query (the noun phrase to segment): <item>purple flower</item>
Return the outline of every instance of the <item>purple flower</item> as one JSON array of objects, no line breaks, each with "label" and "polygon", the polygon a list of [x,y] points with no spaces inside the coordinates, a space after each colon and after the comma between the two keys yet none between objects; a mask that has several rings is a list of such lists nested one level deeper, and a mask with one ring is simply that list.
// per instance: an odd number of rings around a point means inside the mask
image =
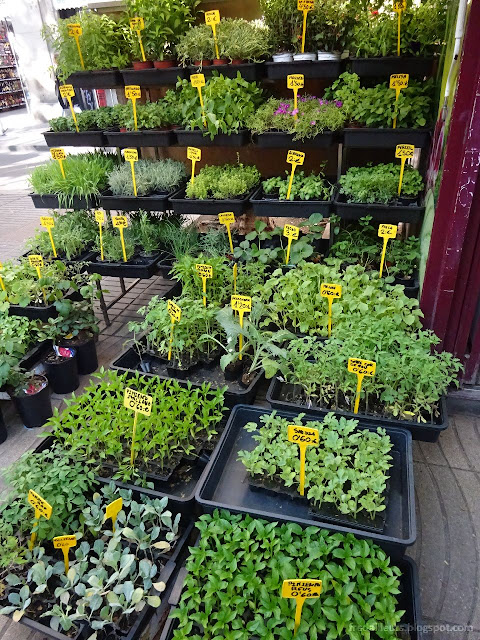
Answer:
[{"label": "purple flower", "polygon": [[311,121],[311,123],[309,123],[313,126],[316,125],[316,121]]},{"label": "purple flower", "polygon": [[325,103],[322,99],[318,99],[319,104],[322,105]]},{"label": "purple flower", "polygon": [[335,101],[335,105],[338,107],[342,107],[343,103],[342,101]]},{"label": "purple flower", "polygon": [[297,109],[293,109],[291,113],[291,115],[295,115],[294,116],[298,114],[299,110]]}]

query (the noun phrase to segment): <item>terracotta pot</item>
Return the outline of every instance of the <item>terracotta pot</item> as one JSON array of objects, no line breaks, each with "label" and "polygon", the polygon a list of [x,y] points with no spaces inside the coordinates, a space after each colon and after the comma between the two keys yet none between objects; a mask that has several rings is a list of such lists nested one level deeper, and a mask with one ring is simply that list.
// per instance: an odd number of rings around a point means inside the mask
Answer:
[{"label": "terracotta pot", "polygon": [[245,61],[242,59],[232,59],[231,64],[235,65],[244,64]]},{"label": "terracotta pot", "polygon": [[146,60],[148,61],[134,61],[133,64],[133,68],[136,70],[141,70],[146,69],[153,68],[153,63],[154,62]]},{"label": "terracotta pot", "polygon": [[174,67],[178,64],[176,60],[162,60],[160,61],[154,61],[153,66],[154,64],[154,68],[160,69]]},{"label": "terracotta pot", "polygon": [[213,61],[213,65],[217,66],[221,65],[225,65],[228,64],[228,60],[226,59],[214,59]]},{"label": "terracotta pot", "polygon": [[202,60],[200,61],[194,61],[194,62],[193,66],[198,67],[206,66],[210,66],[211,64],[211,60]]}]

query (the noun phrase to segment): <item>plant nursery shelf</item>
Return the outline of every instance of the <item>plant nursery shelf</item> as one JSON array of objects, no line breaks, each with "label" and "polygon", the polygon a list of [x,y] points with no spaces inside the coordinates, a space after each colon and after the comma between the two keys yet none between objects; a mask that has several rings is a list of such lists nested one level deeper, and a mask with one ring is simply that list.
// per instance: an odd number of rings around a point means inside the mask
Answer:
[{"label": "plant nursery shelf", "polygon": [[132,69],[122,69],[121,73],[125,85],[139,85],[145,87],[150,87],[171,85],[175,85],[178,79],[188,78],[190,74],[186,68],[177,66],[175,67],[169,67],[161,69],[153,68],[140,70]]},{"label": "plant nursery shelf", "polygon": [[31,193],[30,196],[33,202],[35,208],[45,209],[55,209],[62,208],[80,210],[93,208],[98,206],[98,200],[95,196],[85,197],[81,197],[75,196],[71,197],[67,197],[66,205],[65,204],[59,205],[59,197],[55,194],[37,194]]},{"label": "plant nursery shelf", "polygon": [[[166,253],[159,251],[150,256],[142,256],[137,253],[128,262],[115,262],[101,261],[99,253],[95,253],[87,268],[88,273],[97,273],[103,276],[148,279],[157,273],[157,266],[159,262],[167,258]],[[181,289],[181,285],[177,287],[179,293]],[[176,282],[174,286],[180,284]]]},{"label": "plant nursery shelf", "polygon": [[107,210],[136,211],[140,210],[149,211],[164,212],[170,208],[169,197],[173,195],[175,191],[158,194],[154,194],[147,196],[116,196],[107,191],[101,194],[99,198],[100,206]]},{"label": "plant nursery shelf", "polygon": [[344,219],[357,220],[367,215],[371,216],[374,221],[389,223],[406,222],[417,223],[422,221],[425,207],[412,205],[408,206],[404,205],[392,205],[361,203],[348,203],[342,194],[337,193],[334,202],[335,211],[337,215]]},{"label": "plant nursery shelf", "polygon": [[243,78],[249,82],[253,82],[258,81],[265,77],[265,67],[264,63],[250,63],[230,64],[216,65],[210,65],[204,66],[200,69],[194,66],[189,67],[190,74],[203,73],[206,77],[211,76],[214,71],[217,71],[225,77],[236,78],[239,71]]},{"label": "plant nursery shelf", "polygon": [[343,130],[343,139],[345,147],[356,148],[393,148],[398,144],[412,144],[416,147],[421,148],[428,148],[430,143],[431,129],[405,129],[399,128],[393,129],[377,128],[347,128]]},{"label": "plant nursery shelf", "polygon": [[250,132],[244,128],[237,133],[227,134],[218,134],[214,135],[213,139],[208,135],[204,135],[204,132],[199,130],[191,130],[177,129],[175,132],[178,145],[181,146],[195,146],[199,147],[206,146],[227,146],[238,147],[247,145],[250,141]]},{"label": "plant nursery shelf", "polygon": [[236,215],[241,215],[249,208],[250,204],[249,200],[253,193],[253,189],[242,197],[234,199],[222,200],[209,200],[189,199],[185,197],[185,189],[183,188],[176,192],[170,199],[176,214],[195,214],[218,215],[219,212],[231,211]]},{"label": "plant nursery shelf", "polygon": [[265,148],[326,148],[338,143],[342,142],[342,132],[331,131],[327,131],[312,138],[307,138],[303,140],[293,140],[294,134],[283,132],[272,131],[254,135],[253,141],[260,147]]},{"label": "plant nursery shelf", "polygon": [[99,88],[105,89],[110,88],[124,87],[124,82],[121,73],[118,69],[112,69],[108,70],[88,71],[80,71],[72,73],[68,78],[67,83],[71,83],[74,87],[81,88],[88,88],[92,89]]},{"label": "plant nursery shelf", "polygon": [[287,75],[296,74],[303,74],[305,78],[335,78],[339,76],[342,70],[343,65],[343,61],[339,59],[337,60],[312,61],[276,62],[269,62],[265,63],[267,72],[268,79],[275,80],[286,80]]},{"label": "plant nursery shelf", "polygon": [[108,131],[104,132],[108,145],[122,148],[129,147],[167,147],[173,145],[176,139],[174,131],[170,130],[143,130],[141,131]]},{"label": "plant nursery shelf", "polygon": [[364,77],[377,77],[388,78],[391,74],[402,73],[406,73],[411,76],[423,78],[432,74],[434,62],[435,58],[409,57],[404,57],[390,56],[392,57],[372,58],[350,58],[351,68],[352,72]]},{"label": "plant nursery shelf", "polygon": [[326,201],[304,200],[306,201],[296,200],[281,200],[270,198],[263,193],[262,186],[255,191],[250,200],[255,216],[262,216],[289,217],[296,217],[300,218],[307,217],[314,213],[319,213],[327,215],[333,210],[333,199]]},{"label": "plant nursery shelf", "polygon": [[46,142],[49,147],[73,146],[78,147],[84,146],[93,147],[101,147],[107,145],[107,139],[102,131],[98,131],[66,132],[56,132],[48,131],[43,133]]}]

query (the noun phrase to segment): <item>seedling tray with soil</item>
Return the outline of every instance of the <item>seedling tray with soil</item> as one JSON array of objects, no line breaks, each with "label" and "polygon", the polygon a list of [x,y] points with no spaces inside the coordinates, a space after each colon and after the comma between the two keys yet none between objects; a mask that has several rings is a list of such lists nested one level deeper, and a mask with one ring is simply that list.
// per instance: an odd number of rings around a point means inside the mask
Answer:
[{"label": "seedling tray with soil", "polygon": [[363,425],[398,427],[410,431],[413,439],[429,442],[436,442],[441,432],[448,427],[448,416],[445,396],[441,397],[439,403],[439,416],[433,422],[429,422],[429,417],[425,416],[426,422],[417,422],[385,417],[377,415],[362,413],[362,405],[358,414],[349,411],[337,410],[330,410],[310,404],[305,397],[303,390],[300,386],[282,382],[278,377],[273,377],[267,392],[266,398],[272,408],[282,411],[295,411],[299,413],[304,412],[312,416],[322,417],[332,412],[336,415],[358,420]]},{"label": "seedling tray with soil", "polygon": [[42,194],[44,195],[29,193],[35,208],[46,209],[57,209],[61,208],[79,210],[96,208],[98,205],[98,200],[96,196],[80,197],[76,196],[70,197],[69,195],[66,199],[62,199],[62,205],[59,204],[59,196],[55,194]]},{"label": "seedling tray with soil", "polygon": [[250,198],[256,189],[253,189],[246,194],[237,198],[227,199],[222,200],[208,199],[203,200],[187,198],[185,196],[185,188],[182,188],[170,197],[170,201],[176,214],[195,214],[218,215],[218,213],[226,211],[231,211],[237,216],[241,215],[250,207]]},{"label": "seedling tray with soil", "polygon": [[217,71],[225,77],[232,78],[236,78],[238,71],[244,79],[249,82],[253,82],[258,81],[265,77],[265,67],[263,63],[244,62],[246,63],[234,64],[231,63],[219,65],[210,65],[204,66],[200,69],[194,66],[190,66],[189,69],[190,74],[203,73],[206,77],[211,76],[213,71]]},{"label": "seedling tray with soil", "polygon": [[398,128],[394,129],[380,128],[347,128],[343,130],[343,139],[345,147],[356,148],[395,148],[397,144],[412,144],[418,148],[428,148],[430,142],[431,130],[427,128],[419,129],[414,129]]},{"label": "seedling tray with soil", "polygon": [[156,194],[151,194],[147,196],[117,196],[112,194],[111,191],[105,191],[99,198],[100,206],[106,210],[129,211],[139,211],[137,210],[164,212],[170,208],[170,206],[168,198],[176,192],[164,192]]},{"label": "seedling tray with soil", "polygon": [[422,222],[425,207],[417,204],[404,205],[395,203],[391,204],[349,203],[343,194],[337,193],[334,200],[334,207],[337,215],[344,219],[357,220],[367,215],[372,216],[372,220],[387,223],[407,222],[414,223]]},{"label": "seedling tray with soil", "polygon": [[320,213],[328,216],[331,212],[333,208],[333,196],[329,201],[307,200],[279,200],[264,192],[262,187],[259,187],[253,194],[250,200],[255,216],[291,217],[307,218],[314,213]]},{"label": "seedling tray with soil", "polygon": [[240,130],[238,133],[224,134],[218,134],[214,135],[213,139],[208,135],[204,135],[204,132],[200,130],[191,130],[177,129],[175,132],[178,145],[181,146],[195,146],[199,147],[206,146],[231,146],[236,147],[243,146],[248,144],[250,135],[248,130],[244,129]]},{"label": "seedling tray with soil", "polygon": [[178,79],[188,78],[190,74],[187,68],[176,66],[174,67],[168,67],[160,69],[155,68],[135,70],[137,69],[122,69],[121,73],[125,85],[138,85],[146,87],[150,87],[170,85],[175,85]]},{"label": "seedling tray with soil", "polygon": [[432,75],[434,63],[434,58],[410,57],[402,57],[390,56],[392,57],[372,58],[350,58],[351,68],[351,72],[357,74],[362,77],[381,77],[383,80],[392,74],[402,73],[406,73],[414,77],[421,78]]},{"label": "seedling tray with soil", "polygon": [[122,148],[129,147],[167,147],[175,144],[175,132],[170,129],[166,130],[151,130],[129,131],[105,131],[104,134],[107,140],[108,145]]},{"label": "seedling tray with soil", "polygon": [[111,88],[123,87],[124,85],[123,77],[118,69],[108,69],[110,70],[88,71],[78,71],[71,74],[66,82],[73,84],[74,87],[95,89],[100,88],[104,89]]},{"label": "seedling tray with soil", "polygon": [[131,259],[126,262],[116,262],[102,261],[99,253],[94,254],[87,268],[88,273],[97,273],[103,276],[107,276],[133,278],[147,279],[153,276],[157,271],[157,264],[166,257],[165,252],[157,251],[150,255],[143,256],[137,252]]},{"label": "seedling tray with soil", "polygon": [[79,147],[83,146],[92,147],[102,147],[107,145],[107,139],[102,131],[97,131],[65,132],[58,132],[48,131],[43,133],[46,142],[49,147],[55,147],[72,146]]},{"label": "seedling tray with soil", "polygon": [[333,144],[342,142],[342,131],[327,131],[312,138],[307,138],[303,140],[293,140],[294,134],[278,131],[270,131],[259,134],[254,134],[253,140],[255,144],[262,148],[284,148],[289,149],[296,148],[324,148],[332,146]]},{"label": "seedling tray with soil", "polygon": [[275,62],[266,62],[267,78],[273,80],[285,80],[286,76],[292,74],[303,74],[305,78],[337,78],[342,71],[343,61],[339,59],[335,60],[311,61]]}]

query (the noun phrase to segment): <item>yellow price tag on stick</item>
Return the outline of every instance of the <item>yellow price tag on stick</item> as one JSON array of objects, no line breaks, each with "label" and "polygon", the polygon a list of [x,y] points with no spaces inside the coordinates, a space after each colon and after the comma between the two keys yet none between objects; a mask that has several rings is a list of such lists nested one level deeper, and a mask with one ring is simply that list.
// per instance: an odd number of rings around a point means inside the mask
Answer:
[{"label": "yellow price tag on stick", "polygon": [[384,264],[387,245],[389,238],[395,238],[397,233],[397,225],[389,224],[380,224],[378,230],[378,237],[383,238],[383,246],[379,274],[380,279],[382,276]]},{"label": "yellow price tag on stick", "polygon": [[305,153],[294,150],[288,150],[287,157],[286,161],[292,165],[291,173],[287,193],[286,199],[290,201],[290,196],[293,182],[294,174],[296,166],[303,165],[305,157]]},{"label": "yellow price tag on stick", "polygon": [[[52,506],[38,494],[34,491],[30,489],[28,495],[28,501],[35,511],[35,516],[34,529],[38,526],[38,522],[41,516],[45,518],[45,519],[49,520],[52,514]],[[31,537],[28,545],[30,550],[33,549],[35,542],[37,534],[36,530],[34,530],[31,535]]]},{"label": "yellow price tag on stick", "polygon": [[114,227],[119,229],[122,247],[124,262],[128,261],[127,260],[126,251],[124,239],[124,229],[128,227],[128,220],[126,216],[122,215],[118,215],[116,216],[112,216],[112,222]]},{"label": "yellow price tag on stick", "polygon": [[191,180],[191,184],[194,185],[194,175],[196,162],[201,160],[201,149],[193,147],[187,147],[187,158],[192,161]]},{"label": "yellow price tag on stick", "polygon": [[175,322],[180,322],[181,318],[181,308],[175,303],[171,300],[167,300],[167,307],[171,320],[171,332],[169,345],[168,360],[171,361],[173,339],[174,333],[174,328]]},{"label": "yellow price tag on stick", "polygon": [[235,264],[233,266],[233,274],[234,292],[234,296],[236,293],[237,285],[238,269],[238,265],[236,261]]},{"label": "yellow price tag on stick", "polygon": [[202,93],[202,87],[205,86],[205,78],[204,74],[198,73],[200,74],[193,74],[190,76],[191,86],[198,89],[198,91],[200,104],[201,106],[203,123],[206,128],[206,118]]},{"label": "yellow price tag on stick", "polygon": [[304,74],[292,74],[287,76],[287,88],[293,90],[294,96],[294,119],[298,119],[297,110],[298,112],[298,89],[304,87]]},{"label": "yellow price tag on stick", "polygon": [[300,452],[300,471],[299,492],[301,496],[304,496],[305,478],[305,464],[306,446],[318,445],[319,441],[319,433],[317,429],[294,425],[288,425],[287,435],[288,441],[293,443],[298,444]]},{"label": "yellow price tag on stick", "polygon": [[229,242],[231,253],[233,254],[234,249],[233,248],[233,243],[231,233],[230,225],[235,222],[235,216],[233,212],[225,212],[219,214],[219,222],[226,226]]},{"label": "yellow price tag on stick", "polygon": [[213,278],[213,267],[210,265],[197,263],[195,266],[197,273],[201,277],[202,281],[203,301],[203,305],[206,306],[206,280]]},{"label": "yellow price tag on stick", "polygon": [[322,592],[322,580],[297,579],[283,580],[281,596],[284,598],[295,598],[296,602],[294,636],[295,636],[300,625],[303,605],[306,599],[311,598],[319,598]]},{"label": "yellow price tag on stick", "polygon": [[217,37],[216,30],[216,25],[220,23],[220,14],[219,10],[211,10],[205,12],[205,23],[210,26],[211,26],[213,34],[215,49],[216,59],[220,59],[219,53]]},{"label": "yellow price tag on stick", "polygon": [[40,224],[47,229],[49,236],[54,256],[57,257],[57,253],[53,238],[52,232],[52,228],[54,228],[54,218],[51,216],[40,216]]},{"label": "yellow price tag on stick", "polygon": [[401,16],[402,12],[406,10],[407,6],[406,0],[393,0],[393,11],[398,14],[397,29],[397,56],[400,56],[401,40]]},{"label": "yellow price tag on stick", "polygon": [[357,414],[358,412],[362,383],[364,376],[372,377],[375,375],[376,367],[376,362],[354,358],[348,358],[348,372],[357,374],[357,384],[354,408],[354,413]]},{"label": "yellow price tag on stick", "polygon": [[340,299],[342,295],[342,286],[337,284],[329,283],[322,283],[321,286],[320,293],[321,297],[324,297],[328,299],[328,337],[332,336],[331,335],[332,321],[332,305],[334,299]]},{"label": "yellow price tag on stick", "polygon": [[[239,314],[239,323],[241,328],[243,329],[243,317],[245,312],[250,312],[252,305],[252,301],[251,297],[239,295],[233,295],[231,298],[231,306],[233,310]],[[244,335],[240,334],[239,339],[239,360],[242,360],[242,356],[241,352],[243,347],[243,336]]]},{"label": "yellow price tag on stick", "polygon": [[100,210],[96,210],[95,213],[95,219],[99,226],[99,235],[101,254],[101,260],[104,261],[103,235],[103,226],[105,222],[105,214],[104,212]]},{"label": "yellow price tag on stick", "polygon": [[[41,270],[44,266],[43,257],[40,255],[28,255],[30,267],[35,268],[37,273],[37,276],[40,281],[41,277]],[[47,302],[46,297],[46,293],[44,288],[42,288],[45,306]]]},{"label": "yellow price tag on stick", "polygon": [[288,266],[289,260],[292,240],[298,240],[299,235],[300,228],[290,224],[285,224],[283,232],[283,236],[287,238],[288,242],[285,262]]},{"label": "yellow price tag on stick", "polygon": [[297,0],[297,9],[303,12],[302,40],[301,52],[304,53],[305,47],[306,30],[307,20],[307,16],[308,12],[314,8],[314,0]]},{"label": "yellow price tag on stick", "polygon": [[60,166],[61,172],[64,179],[66,178],[65,173],[63,165],[63,161],[66,157],[66,154],[63,148],[51,148],[50,150],[51,156],[53,159],[58,161]]},{"label": "yellow price tag on stick", "polygon": [[65,570],[65,574],[67,574],[69,570],[69,558],[68,554],[70,548],[75,547],[77,543],[76,535],[64,535],[62,536],[58,536],[53,538],[53,544],[55,549],[61,549],[63,553],[64,558]]},{"label": "yellow price tag on stick", "polygon": [[125,161],[130,162],[131,168],[132,180],[133,186],[134,196],[137,197],[137,188],[136,183],[134,163],[138,161],[138,153],[137,149],[131,148],[127,149],[124,149],[124,157]]},{"label": "yellow price tag on stick", "polygon": [[67,99],[71,112],[72,117],[74,122],[77,134],[79,131],[76,115],[73,106],[71,98],[75,96],[75,92],[72,84],[66,84],[64,85],[60,85],[59,88],[60,94],[62,98]]},{"label": "yellow price tag on stick", "polygon": [[[390,81],[389,88],[394,89],[396,93],[395,104],[395,109],[397,104],[399,97],[401,89],[408,88],[409,74],[392,74],[390,77]],[[392,127],[396,129],[397,117],[395,116],[393,120],[393,124]]]},{"label": "yellow price tag on stick", "polygon": [[134,460],[134,451],[136,432],[138,413],[148,416],[152,414],[151,413],[153,402],[153,397],[139,392],[131,388],[125,388],[124,402],[124,406],[129,409],[134,411],[134,420],[132,436],[131,455],[131,465],[133,468]]},{"label": "yellow price tag on stick", "polygon": [[82,26],[78,23],[71,23],[67,25],[67,27],[69,36],[74,38],[76,42],[77,48],[82,69],[84,70],[85,68],[83,57],[80,45],[79,39],[83,32]]},{"label": "yellow price tag on stick", "polygon": [[[0,275],[0,288],[4,291],[6,291],[6,288],[2,277]],[[2,271],[3,267],[3,263],[0,262],[0,272]]]},{"label": "yellow price tag on stick", "polygon": [[123,500],[121,497],[108,504],[105,509],[105,513],[104,522],[108,519],[112,519],[112,531],[115,532],[115,525],[118,514],[121,510],[123,506]]},{"label": "yellow price tag on stick", "polygon": [[399,180],[398,189],[398,196],[400,196],[401,192],[402,185],[405,165],[406,160],[413,158],[415,149],[414,145],[410,144],[400,144],[396,146],[395,157],[401,159],[401,163]]},{"label": "yellow price tag on stick", "polygon": [[144,21],[143,17],[135,17],[130,20],[130,27],[132,31],[136,31],[138,39],[141,52],[142,61],[145,62],[146,60],[143,44],[141,36],[141,32],[145,27]]},{"label": "yellow price tag on stick", "polygon": [[137,123],[136,100],[141,98],[141,87],[138,85],[126,85],[125,88],[125,98],[132,100],[132,106],[134,121],[134,130],[137,131],[138,129]]}]

